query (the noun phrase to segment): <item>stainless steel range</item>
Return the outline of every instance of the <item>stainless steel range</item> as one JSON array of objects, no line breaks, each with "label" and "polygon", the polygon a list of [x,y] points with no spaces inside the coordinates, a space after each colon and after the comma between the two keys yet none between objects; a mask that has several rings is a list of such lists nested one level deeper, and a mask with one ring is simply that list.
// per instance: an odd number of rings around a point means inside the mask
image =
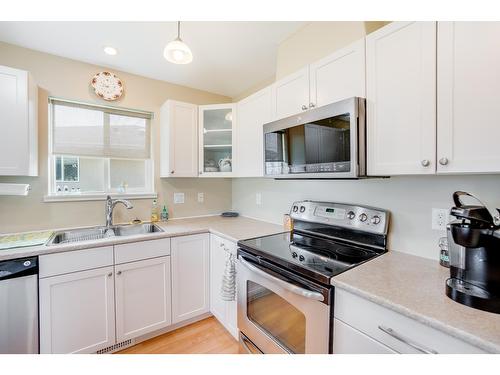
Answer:
[{"label": "stainless steel range", "polygon": [[294,221],[294,231],[246,240],[238,242],[238,325],[240,332],[240,343],[243,350],[252,353],[332,353],[333,293],[331,280],[334,276],[386,252],[386,246],[389,217],[388,211],[371,207],[325,202],[302,201],[293,203],[290,213]]}]

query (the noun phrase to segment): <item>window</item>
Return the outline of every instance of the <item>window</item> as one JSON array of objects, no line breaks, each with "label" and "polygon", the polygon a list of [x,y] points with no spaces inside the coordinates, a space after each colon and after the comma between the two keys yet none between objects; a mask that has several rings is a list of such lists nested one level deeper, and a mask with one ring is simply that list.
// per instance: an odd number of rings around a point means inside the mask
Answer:
[{"label": "window", "polygon": [[150,122],[152,113],[102,106],[97,106],[50,98],[50,126],[49,149],[50,166],[49,181],[49,196],[81,197],[102,196],[108,194],[125,194],[130,195],[153,194],[153,177]]}]

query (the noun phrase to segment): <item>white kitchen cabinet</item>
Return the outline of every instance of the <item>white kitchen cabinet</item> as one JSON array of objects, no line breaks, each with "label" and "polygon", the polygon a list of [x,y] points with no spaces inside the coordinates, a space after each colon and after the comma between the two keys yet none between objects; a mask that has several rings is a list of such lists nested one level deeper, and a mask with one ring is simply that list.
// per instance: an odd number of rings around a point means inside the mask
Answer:
[{"label": "white kitchen cabinet", "polygon": [[367,153],[368,175],[435,174],[436,167],[436,22],[394,22],[366,36]]},{"label": "white kitchen cabinet", "polygon": [[172,323],[177,323],[203,314],[209,312],[210,308],[209,297],[209,285],[210,281],[209,276],[209,234],[198,234],[172,238],[171,242],[172,300]]},{"label": "white kitchen cabinet", "polygon": [[437,56],[438,110],[437,173],[500,173],[500,148],[497,143],[500,138],[498,88],[500,84],[500,50],[497,45],[500,35],[500,22],[438,22]]},{"label": "white kitchen cabinet", "polygon": [[237,315],[237,304],[236,297],[234,301],[227,301],[223,300],[220,293],[221,291],[222,280],[228,255],[231,254],[236,257],[237,247],[236,243],[227,240],[215,235],[210,235],[210,311],[223,326],[238,340]]},{"label": "white kitchen cabinet", "polygon": [[160,177],[198,177],[198,106],[193,104],[169,100],[162,105],[160,112],[161,141],[160,152]]},{"label": "white kitchen cabinet", "polygon": [[310,65],[310,103],[317,107],[343,100],[352,97],[365,97],[365,39],[363,38]]},{"label": "white kitchen cabinet", "polygon": [[[336,347],[339,352],[356,354],[369,353],[379,353],[386,348],[397,353],[410,354],[434,353],[453,354],[464,354],[485,353],[483,350],[415,320],[375,303],[337,287],[335,291],[335,300],[334,313],[335,319],[357,331],[348,333],[345,326],[337,327],[338,323],[334,327],[334,351]],[[364,341],[362,345],[358,346],[346,340]],[[360,337],[359,333],[377,342],[377,343],[370,342],[366,337]],[[340,329],[340,333],[336,336],[335,328]]]},{"label": "white kitchen cabinet", "polygon": [[236,123],[235,104],[218,104],[214,105],[209,105],[199,106],[199,175],[202,177],[233,177],[235,170],[235,162],[234,158],[235,154],[234,146],[236,138]]},{"label": "white kitchen cabinet", "polygon": [[263,140],[263,125],[268,122],[272,121],[272,92],[271,87],[268,87],[244,99],[237,104],[238,127],[236,148],[238,165],[237,177],[259,177],[263,176],[264,153]]},{"label": "white kitchen cabinet", "polygon": [[29,72],[0,65],[0,176],[38,176],[38,149],[37,100],[38,94],[36,85]]},{"label": "white kitchen cabinet", "polygon": [[115,343],[115,315],[113,266],[105,267],[39,279],[40,307],[40,353],[93,353]]},{"label": "white kitchen cabinet", "polygon": [[171,324],[171,285],[170,256],[128,263],[115,266],[116,332],[116,338],[118,343],[165,327]]},{"label": "white kitchen cabinet", "polygon": [[333,332],[334,341],[333,346],[333,354],[395,354],[396,352],[361,332],[357,330],[337,319],[334,319]]},{"label": "white kitchen cabinet", "polygon": [[309,109],[310,100],[309,99],[309,66],[306,66],[298,71],[276,82],[272,86],[272,109],[275,119],[281,119],[301,112],[305,110]]}]

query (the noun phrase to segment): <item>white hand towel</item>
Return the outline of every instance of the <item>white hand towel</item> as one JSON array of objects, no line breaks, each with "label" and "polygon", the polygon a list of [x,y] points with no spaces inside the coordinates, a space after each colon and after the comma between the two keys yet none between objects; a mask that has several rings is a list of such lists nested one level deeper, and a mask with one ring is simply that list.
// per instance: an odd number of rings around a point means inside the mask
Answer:
[{"label": "white hand towel", "polygon": [[235,258],[233,254],[227,252],[225,268],[224,273],[222,278],[221,289],[221,296],[224,301],[234,301],[236,297],[236,271]]}]

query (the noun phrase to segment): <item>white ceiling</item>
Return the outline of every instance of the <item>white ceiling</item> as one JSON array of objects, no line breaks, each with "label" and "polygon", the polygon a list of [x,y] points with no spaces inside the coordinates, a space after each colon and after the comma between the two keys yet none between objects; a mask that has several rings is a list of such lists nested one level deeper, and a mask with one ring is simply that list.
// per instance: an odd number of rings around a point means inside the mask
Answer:
[{"label": "white ceiling", "polygon": [[[9,43],[73,59],[204,90],[232,97],[275,75],[277,46],[285,39],[306,23],[302,22],[181,22],[181,37],[191,48],[194,58],[190,65],[177,65],[167,62],[163,57],[164,46],[177,36],[176,22],[0,22],[0,40]],[[113,46],[120,52],[115,56],[109,56],[103,53],[103,46]]]}]

